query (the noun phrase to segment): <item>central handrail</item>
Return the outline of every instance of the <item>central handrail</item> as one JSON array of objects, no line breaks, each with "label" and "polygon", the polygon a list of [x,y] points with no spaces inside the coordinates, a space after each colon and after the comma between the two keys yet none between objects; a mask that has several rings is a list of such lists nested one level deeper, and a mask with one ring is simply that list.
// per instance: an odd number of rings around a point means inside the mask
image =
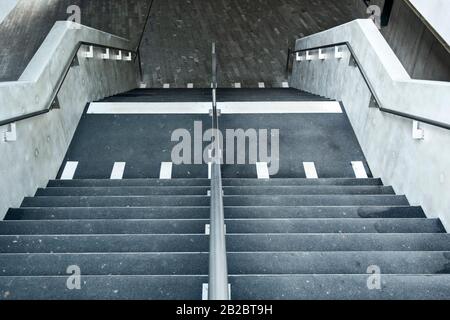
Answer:
[{"label": "central handrail", "polygon": [[210,194],[211,198],[210,221],[210,242],[208,300],[229,300],[228,279],[226,248],[223,197],[221,170],[221,156],[222,152],[218,133],[219,129],[218,115],[216,95],[217,85],[217,55],[214,42],[212,48],[212,126],[214,141],[214,155],[211,151],[211,189]]},{"label": "central handrail", "polygon": [[310,51],[315,51],[320,49],[324,49],[342,46],[346,46],[349,51],[351,60],[353,59],[354,64],[358,69],[373,98],[373,102],[375,102],[377,107],[380,111],[416,121],[438,127],[445,129],[450,130],[450,125],[446,123],[439,122],[434,120],[421,117],[407,113],[401,112],[390,108],[386,108],[381,101],[378,96],[368,76],[358,58],[350,43],[348,42],[339,42],[320,46],[307,48],[298,50],[294,50],[288,49],[288,54],[286,68],[287,73],[289,68],[291,58],[298,53],[302,53]]}]

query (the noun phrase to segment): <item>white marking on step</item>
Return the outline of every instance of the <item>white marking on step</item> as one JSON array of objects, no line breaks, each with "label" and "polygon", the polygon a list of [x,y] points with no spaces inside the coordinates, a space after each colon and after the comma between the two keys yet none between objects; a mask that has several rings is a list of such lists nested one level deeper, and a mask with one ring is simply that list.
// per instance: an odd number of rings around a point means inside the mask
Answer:
[{"label": "white marking on step", "polygon": [[168,180],[172,179],[172,171],[173,163],[171,162],[162,162],[161,164],[160,175],[160,179],[163,180]]},{"label": "white marking on step", "polygon": [[363,163],[362,161],[353,161],[351,162],[355,175],[355,177],[359,179],[367,179],[368,177],[368,176]]},{"label": "white marking on step", "polygon": [[192,83],[188,83],[187,86],[188,89],[190,89],[194,88],[194,84]]},{"label": "white marking on step", "polygon": [[210,224],[205,224],[205,235],[210,235]]},{"label": "white marking on step", "polygon": [[259,88],[265,88],[265,83],[263,82],[259,82],[258,85]]},{"label": "white marking on step", "polygon": [[258,179],[270,179],[269,173],[268,166],[267,162],[258,162],[256,163],[257,175]]},{"label": "white marking on step", "polygon": [[287,82],[282,82],[282,87],[285,88],[289,88],[289,83]]},{"label": "white marking on step", "polygon": [[163,85],[164,90],[165,89],[169,89],[170,88],[170,84],[166,83],[164,84]]},{"label": "white marking on step", "polygon": [[309,179],[318,179],[318,176],[314,162],[304,162],[303,164],[306,176]]},{"label": "white marking on step", "polygon": [[73,178],[78,165],[78,162],[74,161],[67,161],[62,174],[60,180],[72,180]]},{"label": "white marking on step", "polygon": [[234,88],[241,88],[241,83],[235,83],[234,86]]},{"label": "white marking on step", "polygon": [[265,101],[263,102],[218,102],[218,108],[220,108],[222,114],[290,114],[313,113],[342,113],[342,109],[339,103],[335,101]]},{"label": "white marking on step", "polygon": [[211,104],[210,102],[150,102],[152,103],[144,102],[98,102],[94,103],[91,103],[88,110],[87,114],[208,114]]},{"label": "white marking on step", "polygon": [[121,180],[123,177],[124,172],[126,164],[125,162],[115,162],[114,164],[110,178],[112,180]]}]

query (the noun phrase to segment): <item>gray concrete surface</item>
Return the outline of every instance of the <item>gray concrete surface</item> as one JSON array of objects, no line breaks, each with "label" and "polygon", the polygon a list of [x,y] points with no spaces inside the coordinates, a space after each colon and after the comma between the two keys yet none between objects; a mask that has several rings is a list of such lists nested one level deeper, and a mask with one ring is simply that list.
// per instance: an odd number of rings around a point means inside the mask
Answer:
[{"label": "gray concrete surface", "polygon": [[[296,88],[342,101],[374,176],[382,178],[384,183],[393,186],[397,194],[406,194],[411,204],[423,206],[428,216],[441,218],[447,230],[450,230],[450,198],[448,192],[450,188],[450,131],[423,124],[420,125],[425,131],[425,140],[413,140],[412,135],[412,121],[407,119],[384,113],[375,108],[369,108],[370,93],[358,69],[349,65],[349,55],[347,51],[343,59],[333,59],[305,61],[295,63],[292,76],[291,85]],[[358,20],[350,23],[297,41],[297,49],[312,47],[345,41],[350,42],[377,93],[385,107],[444,122],[450,123],[450,83],[445,82],[412,80],[379,32],[369,20]]]},{"label": "gray concrete surface", "polygon": [[16,5],[17,4],[17,0],[2,0],[0,3],[0,23],[4,22],[3,21],[8,15],[11,11]]},{"label": "gray concrete surface", "polygon": [[[123,61],[105,61],[97,58],[85,60],[79,52],[80,66],[72,68],[68,75],[59,95],[61,109],[17,123],[17,142],[3,142],[3,134],[7,130],[6,126],[0,127],[1,140],[0,145],[0,219],[5,215],[8,208],[20,205],[23,197],[33,195],[38,187],[45,186],[48,180],[56,175],[78,123],[87,102],[132,89],[137,86],[137,68],[133,62]],[[0,83],[0,118],[2,119],[28,112],[44,109],[53,89],[77,42],[81,40],[112,46],[123,47],[128,45],[128,41],[84,26],[78,30],[70,28],[71,24],[67,22],[61,22],[56,24],[25,72],[19,82]]]}]

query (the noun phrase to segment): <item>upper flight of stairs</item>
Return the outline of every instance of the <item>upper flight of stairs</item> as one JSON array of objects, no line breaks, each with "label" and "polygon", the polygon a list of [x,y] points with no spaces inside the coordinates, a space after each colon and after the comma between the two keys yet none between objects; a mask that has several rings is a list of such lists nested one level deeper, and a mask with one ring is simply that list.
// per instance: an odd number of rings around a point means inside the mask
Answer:
[{"label": "upper flight of stairs", "polygon": [[[438,219],[427,219],[420,207],[411,207],[404,196],[395,195],[392,188],[383,186],[379,179],[223,179],[228,265],[232,299],[450,299],[450,238]],[[11,209],[0,226],[0,299],[202,299],[202,283],[208,283],[209,240],[204,227],[209,223],[209,179],[194,179],[164,180],[151,179],[119,180],[51,180],[46,188],[38,190],[35,196],[24,200],[21,208]],[[66,285],[69,275],[66,268],[73,265],[79,266],[81,273],[81,289],[69,290]],[[368,290],[369,266],[377,266],[381,272],[381,290]]]}]

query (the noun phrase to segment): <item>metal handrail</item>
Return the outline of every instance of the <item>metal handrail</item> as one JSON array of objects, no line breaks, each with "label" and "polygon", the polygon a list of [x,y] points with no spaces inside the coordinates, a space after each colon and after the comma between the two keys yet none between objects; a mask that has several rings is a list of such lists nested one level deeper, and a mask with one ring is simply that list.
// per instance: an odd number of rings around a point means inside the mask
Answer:
[{"label": "metal handrail", "polygon": [[102,45],[90,42],[80,41],[72,52],[71,57],[69,61],[66,65],[57,82],[57,86],[53,91],[47,104],[45,108],[41,110],[28,113],[18,116],[0,121],[0,126],[6,125],[34,117],[47,113],[54,109],[58,109],[58,104],[56,103],[58,95],[65,81],[70,70],[74,64],[78,56],[78,52],[83,45],[88,46],[92,46],[98,48],[120,51],[131,52],[136,58],[136,52],[126,48],[121,48],[109,46]]},{"label": "metal handrail", "polygon": [[135,51],[136,53],[136,57],[138,61],[139,72],[141,83],[143,80],[143,73],[141,61],[141,55],[140,50],[144,36],[147,26],[151,13],[152,8],[155,0],[151,0],[146,16],[145,23],[144,21],[143,29],[140,35],[138,43]]},{"label": "metal handrail", "polygon": [[216,98],[217,82],[217,55],[214,42],[212,48],[212,125],[215,148],[215,155],[212,154],[211,173],[211,189],[210,194],[211,198],[210,221],[210,238],[209,269],[208,300],[229,300],[227,260],[226,251],[225,229],[222,182],[221,171],[221,152],[218,132],[219,128],[217,104]]},{"label": "metal handrail", "polygon": [[354,62],[354,63],[360,72],[372,96],[372,100],[380,111],[416,121],[445,129],[450,130],[450,125],[445,123],[417,116],[407,113],[402,112],[389,108],[384,107],[375,90],[371,82],[353,49],[349,42],[339,42],[336,43],[320,46],[297,50],[288,49],[288,55],[286,67],[286,72],[288,72],[289,63],[292,56],[298,53],[302,53],[308,51],[312,51],[340,46],[345,46],[347,47]]}]

